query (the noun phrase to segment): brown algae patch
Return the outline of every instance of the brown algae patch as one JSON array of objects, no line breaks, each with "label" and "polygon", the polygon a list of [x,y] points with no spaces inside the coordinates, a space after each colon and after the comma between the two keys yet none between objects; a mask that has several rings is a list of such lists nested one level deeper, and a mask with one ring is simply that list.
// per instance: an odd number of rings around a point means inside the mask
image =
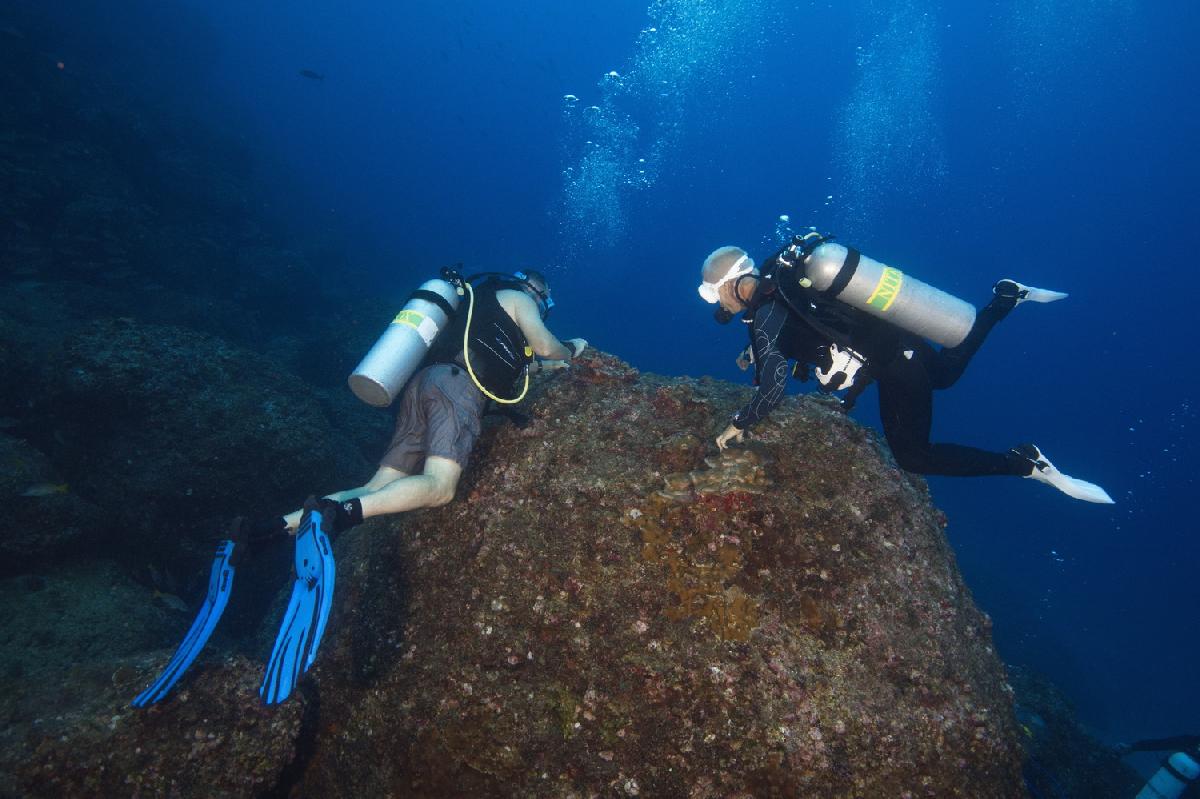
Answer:
[{"label": "brown algae patch", "polygon": [[746,559],[751,547],[750,536],[733,533],[739,526],[735,518],[755,505],[754,495],[763,493],[771,484],[765,473],[765,458],[755,450],[729,450],[720,456],[705,459],[708,468],[664,477],[666,487],[650,498],[647,509],[631,520],[641,535],[643,560],[664,569],[667,588],[675,600],[663,613],[671,621],[703,620],[722,640],[746,641],[759,620],[761,602],[743,588]]},{"label": "brown algae patch", "polygon": [[758,450],[747,448],[726,450],[718,456],[705,458],[705,463],[708,468],[668,475],[664,479],[666,487],[658,492],[661,497],[676,501],[690,501],[698,494],[728,494],[738,492],[753,494],[762,494],[773,484],[766,474],[766,458]]}]

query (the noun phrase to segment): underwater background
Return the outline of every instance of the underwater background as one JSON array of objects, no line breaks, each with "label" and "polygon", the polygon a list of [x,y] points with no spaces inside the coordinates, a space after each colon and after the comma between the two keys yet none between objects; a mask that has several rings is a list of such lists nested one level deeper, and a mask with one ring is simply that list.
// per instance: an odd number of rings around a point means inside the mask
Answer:
[{"label": "underwater background", "polygon": [[[934,499],[949,517],[948,537],[1005,662],[1043,673],[1063,689],[1092,733],[1108,743],[1198,731],[1200,712],[1195,679],[1199,544],[1190,503],[1198,474],[1194,312],[1200,98],[1195,90],[1200,12],[1194,3],[1133,0],[789,3],[772,0],[659,0],[249,4],[222,1],[169,3],[7,3],[0,44],[39,52],[48,80],[75,82],[150,116],[182,120],[216,142],[193,171],[237,172],[253,190],[242,212],[277,222],[309,256],[308,267],[281,281],[288,291],[244,296],[263,328],[305,319],[366,343],[411,289],[447,264],[463,262],[467,271],[532,267],[548,273],[558,303],[549,325],[562,336],[578,336],[646,371],[746,381],[732,362],[745,343],[740,326],[718,327],[695,292],[701,260],[717,246],[737,243],[761,258],[810,225],[979,306],[1002,276],[1072,294],[1063,304],[1021,307],[995,331],[961,382],[936,398],[934,438],[998,449],[1033,440],[1066,472],[1101,484],[1118,500],[1112,507],[1074,502],[1031,481],[930,478]],[[359,352],[313,345],[303,357],[314,383],[333,385],[352,369]],[[265,266],[251,258],[208,279],[198,261],[195,292],[215,291]],[[171,148],[150,135],[122,154],[128,167]],[[158,187],[178,205],[207,202],[184,185]],[[53,280],[58,261],[4,281]],[[871,391],[853,415],[877,427]],[[136,262],[124,281],[154,281]],[[208,508],[214,517],[246,509]],[[145,310],[169,320],[171,307]]]}]

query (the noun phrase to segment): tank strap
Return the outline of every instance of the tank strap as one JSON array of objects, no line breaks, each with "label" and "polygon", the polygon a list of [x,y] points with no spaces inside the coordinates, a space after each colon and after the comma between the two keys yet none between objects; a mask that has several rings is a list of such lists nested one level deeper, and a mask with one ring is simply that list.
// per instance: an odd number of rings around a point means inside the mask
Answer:
[{"label": "tank strap", "polygon": [[846,259],[834,280],[825,292],[830,298],[836,298],[847,286],[853,278],[860,263],[861,253],[856,249],[848,246]]},{"label": "tank strap", "polygon": [[[790,297],[778,281],[773,281],[766,295],[772,297],[778,297],[796,317],[800,319],[813,330],[828,340],[843,346],[849,346],[849,337],[818,319],[803,302],[799,302]],[[784,268],[794,271],[795,267],[788,266]]]},{"label": "tank strap", "polygon": [[423,289],[419,289],[414,291],[410,294],[408,299],[421,299],[433,303],[441,308],[449,318],[454,316],[455,310],[446,300],[445,298],[435,292]]}]

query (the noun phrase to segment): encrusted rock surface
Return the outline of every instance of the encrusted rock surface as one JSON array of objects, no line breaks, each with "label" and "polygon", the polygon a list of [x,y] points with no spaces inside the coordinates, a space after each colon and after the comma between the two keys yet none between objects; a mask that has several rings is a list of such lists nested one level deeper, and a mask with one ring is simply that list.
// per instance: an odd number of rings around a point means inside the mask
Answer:
[{"label": "encrusted rock surface", "polygon": [[[1004,670],[991,648],[988,620],[971,602],[922,481],[898,471],[873,436],[820,399],[789,399],[738,453],[719,459],[711,440],[747,391],[720,382],[643,376],[612,357],[591,353],[571,369],[542,381],[532,390],[532,425],[489,428],[451,506],[371,522],[338,540],[339,576],[334,611],[317,665],[294,698],[280,709],[261,709],[253,692],[262,665],[242,660],[204,664],[165,705],[141,714],[119,708],[129,697],[110,691],[112,718],[39,743],[18,779],[32,793],[248,795],[265,791],[302,796],[643,796],[1022,797],[1021,752]],[[130,664],[146,682],[167,654]],[[253,776],[233,780],[231,770],[257,763]]]},{"label": "encrusted rock surface", "polygon": [[[180,564],[179,550],[210,552],[214,538],[235,513],[261,513],[301,502],[308,493],[332,490],[344,479],[369,473],[370,465],[352,438],[330,422],[340,416],[312,387],[273,361],[219,338],[190,329],[120,317],[77,322],[37,360],[14,361],[30,377],[19,389],[30,397],[8,418],[9,429],[0,433],[0,497],[12,521],[0,535],[0,574],[16,573],[99,552],[140,567],[148,558]],[[355,425],[363,408],[352,408],[340,418]],[[8,319],[5,304],[0,304],[0,325]],[[177,546],[166,546],[168,535]]]},{"label": "encrusted rock surface", "polygon": [[[1128,799],[1136,796],[1146,781],[1110,747],[1100,742],[1078,721],[1075,709],[1060,688],[1041,675],[1022,667],[1011,667],[1010,677],[1015,693],[1016,713],[1026,754],[1025,775],[1031,794],[1036,797],[1077,797],[1089,799]],[[1170,753],[1164,752],[1159,755],[1166,758]]]},{"label": "encrusted rock surface", "polygon": [[[98,508],[73,493],[45,456],[24,440],[0,433],[0,505],[6,509],[4,525],[0,528],[0,576],[18,573],[33,566],[44,566],[55,558],[67,555],[73,547],[91,547],[102,537],[105,526],[96,520]],[[29,496],[41,492],[44,496]]]},{"label": "encrusted rock surface", "polygon": [[[80,697],[79,706],[87,710],[70,709],[45,726],[61,735],[47,735],[32,747],[30,758],[20,766],[20,794],[34,796],[193,796],[200,797],[259,796],[269,793],[287,772],[287,765],[297,760],[305,707],[299,703],[281,708],[268,708],[248,700],[257,687],[257,673],[253,663],[239,656],[222,661],[220,670],[199,670],[167,709],[157,708],[137,713],[110,698],[110,707],[97,711],[94,697]],[[144,658],[113,670],[112,683],[127,688],[130,676],[150,665]]]}]

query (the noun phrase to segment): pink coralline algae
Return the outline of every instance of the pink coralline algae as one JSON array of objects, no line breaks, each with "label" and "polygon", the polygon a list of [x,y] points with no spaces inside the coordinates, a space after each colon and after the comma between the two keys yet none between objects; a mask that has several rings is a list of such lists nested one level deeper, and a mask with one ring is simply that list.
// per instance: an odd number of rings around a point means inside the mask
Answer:
[{"label": "pink coralline algae", "polygon": [[[748,390],[714,381],[664,378],[639,373],[609,355],[588,352],[572,369],[535,383],[529,403],[534,422],[524,430],[499,425],[486,430],[452,505],[371,522],[338,540],[339,594],[319,660],[288,707],[302,711],[275,731],[293,741],[273,793],[309,796],[971,797],[1024,797],[1020,747],[1003,667],[992,650],[986,618],[972,603],[923,482],[898,470],[874,436],[819,399],[788,398],[743,447],[721,457],[712,441]],[[160,747],[166,759],[182,744],[161,736],[183,705],[172,702],[121,727],[120,737],[91,735],[83,744],[113,753],[108,780],[87,781],[69,765],[84,760],[69,740],[46,748],[31,768],[61,791],[137,792],[137,748]],[[267,747],[269,730],[259,724],[228,729],[169,791],[181,796],[249,794],[228,783],[229,764]],[[227,697],[200,681],[190,691],[189,707]]]}]

